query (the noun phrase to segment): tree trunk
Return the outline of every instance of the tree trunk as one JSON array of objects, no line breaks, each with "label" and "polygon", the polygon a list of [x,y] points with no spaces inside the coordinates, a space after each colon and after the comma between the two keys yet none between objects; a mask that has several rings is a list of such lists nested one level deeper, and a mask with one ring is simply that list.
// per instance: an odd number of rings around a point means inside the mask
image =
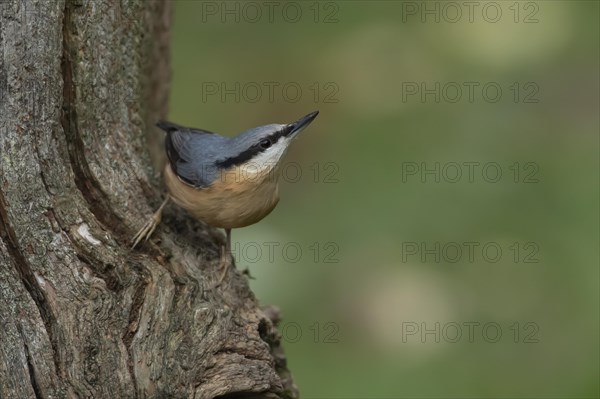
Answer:
[{"label": "tree trunk", "polygon": [[169,1],[105,0],[0,0],[0,227],[0,398],[129,398],[298,397],[286,366],[275,324],[278,317],[275,309],[260,309],[243,273],[231,272],[220,288],[210,289],[217,280],[222,233],[195,221],[175,206],[168,206],[161,225],[150,242],[131,251],[131,237],[160,203],[163,194],[156,167],[164,161],[160,148],[162,137],[153,124],[166,114],[169,74],[168,56],[171,9]]}]

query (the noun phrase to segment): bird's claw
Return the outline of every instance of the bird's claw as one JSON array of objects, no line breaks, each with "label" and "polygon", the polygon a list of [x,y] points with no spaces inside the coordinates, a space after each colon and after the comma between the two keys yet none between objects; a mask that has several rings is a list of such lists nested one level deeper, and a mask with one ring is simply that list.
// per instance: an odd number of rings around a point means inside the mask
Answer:
[{"label": "bird's claw", "polygon": [[132,249],[136,247],[142,240],[147,241],[155,230],[158,225],[161,221],[163,208],[169,201],[170,198],[167,194],[167,196],[161,205],[158,209],[152,216],[133,237],[133,241]]},{"label": "bird's claw", "polygon": [[230,263],[230,253],[225,253],[225,247],[221,247],[221,253],[220,266],[221,274],[217,285],[220,285],[223,281],[226,276],[229,269]]},{"label": "bird's claw", "polygon": [[231,267],[232,261],[232,257],[230,252],[226,250],[224,246],[221,247],[221,252],[219,268],[220,274],[219,278],[216,284],[211,287],[210,290],[218,288],[223,282],[228,273],[229,268]]},{"label": "bird's claw", "polygon": [[149,219],[135,235],[133,238],[133,242],[132,249],[136,247],[142,240],[147,241],[155,230],[158,225],[161,221],[161,215],[157,212]]}]

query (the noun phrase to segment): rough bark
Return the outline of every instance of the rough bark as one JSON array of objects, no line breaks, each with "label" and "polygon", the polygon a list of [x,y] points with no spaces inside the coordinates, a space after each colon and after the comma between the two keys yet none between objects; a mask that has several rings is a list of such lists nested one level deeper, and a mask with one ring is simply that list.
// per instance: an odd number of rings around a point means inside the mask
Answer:
[{"label": "rough bark", "polygon": [[184,212],[170,205],[153,240],[138,250],[130,250],[130,238],[161,201],[160,181],[151,164],[159,165],[163,158],[156,144],[162,139],[153,122],[166,114],[169,75],[168,50],[171,4],[162,0],[0,0],[0,215],[0,398],[137,398],[148,397],[199,398],[226,397],[298,397],[288,372],[275,325],[278,317],[274,309],[260,309],[243,273],[231,273],[219,289],[209,289],[217,280],[222,233],[190,219]]}]

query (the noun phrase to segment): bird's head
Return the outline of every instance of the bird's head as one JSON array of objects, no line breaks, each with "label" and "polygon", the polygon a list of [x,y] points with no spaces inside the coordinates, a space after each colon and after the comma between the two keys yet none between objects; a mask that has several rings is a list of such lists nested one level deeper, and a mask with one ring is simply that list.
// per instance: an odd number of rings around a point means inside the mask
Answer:
[{"label": "bird's head", "polygon": [[256,127],[248,130],[231,139],[229,149],[229,155],[221,159],[217,159],[215,164],[220,170],[227,171],[233,168],[249,175],[268,174],[276,170],[293,140],[315,119],[319,112],[315,111],[291,123],[285,124],[272,124]]}]

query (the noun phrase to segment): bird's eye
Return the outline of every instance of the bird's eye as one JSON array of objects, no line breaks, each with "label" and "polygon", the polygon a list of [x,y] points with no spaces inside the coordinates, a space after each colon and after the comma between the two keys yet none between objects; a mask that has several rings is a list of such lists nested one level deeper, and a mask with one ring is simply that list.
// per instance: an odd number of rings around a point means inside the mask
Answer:
[{"label": "bird's eye", "polygon": [[272,144],[270,140],[268,139],[262,139],[259,144],[261,147],[261,148],[265,149],[269,148]]}]

